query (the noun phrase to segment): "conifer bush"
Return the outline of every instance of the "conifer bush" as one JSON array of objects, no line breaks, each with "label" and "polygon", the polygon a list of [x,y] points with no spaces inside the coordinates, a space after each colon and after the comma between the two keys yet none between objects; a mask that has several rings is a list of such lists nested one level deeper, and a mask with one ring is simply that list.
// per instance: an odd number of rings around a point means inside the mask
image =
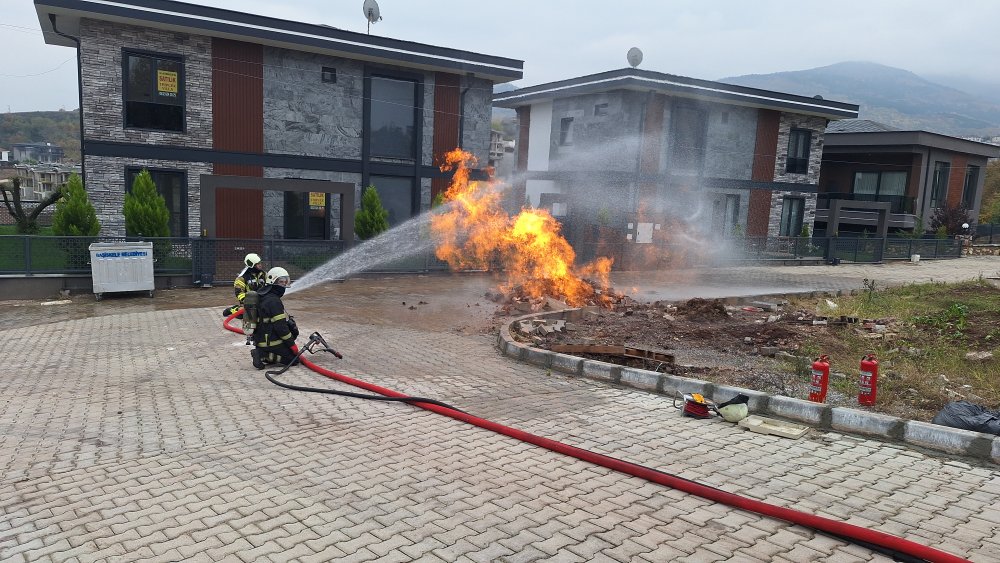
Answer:
[{"label": "conifer bush", "polygon": [[383,207],[377,191],[374,185],[369,185],[363,192],[361,200],[361,207],[355,214],[355,233],[361,240],[368,240],[389,229],[388,218],[389,212]]}]

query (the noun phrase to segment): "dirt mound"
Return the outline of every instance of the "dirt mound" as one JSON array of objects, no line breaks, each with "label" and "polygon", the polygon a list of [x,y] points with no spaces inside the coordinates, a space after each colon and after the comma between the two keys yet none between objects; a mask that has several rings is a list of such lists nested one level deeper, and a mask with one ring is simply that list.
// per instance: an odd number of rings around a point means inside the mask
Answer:
[{"label": "dirt mound", "polygon": [[724,319],[730,316],[722,301],[717,299],[710,300],[699,298],[693,298],[677,306],[677,312],[692,320],[702,320],[706,321]]}]

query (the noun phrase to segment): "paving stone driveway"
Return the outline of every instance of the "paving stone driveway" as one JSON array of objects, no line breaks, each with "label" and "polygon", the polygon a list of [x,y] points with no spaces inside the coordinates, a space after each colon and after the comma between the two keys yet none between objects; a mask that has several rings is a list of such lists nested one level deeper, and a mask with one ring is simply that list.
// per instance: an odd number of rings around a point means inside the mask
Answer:
[{"label": "paving stone driveway", "polygon": [[[218,311],[227,298],[220,292],[218,307],[130,312],[127,306],[108,314],[58,322],[56,307],[49,322],[6,331],[0,347],[5,366],[0,411],[0,561],[198,561],[532,561],[864,561],[885,559],[867,550],[783,522],[732,509],[546,451],[409,406],[287,391],[273,386],[251,367],[241,336],[221,330]],[[477,415],[584,448],[643,464],[744,495],[895,534],[981,562],[1000,559],[1000,468],[830,432],[795,441],[747,433],[724,422],[683,419],[663,397],[557,375],[503,358],[494,348],[481,298],[486,278],[423,278],[352,281],[289,297],[287,305],[305,331],[320,330],[346,355],[343,361],[317,357],[318,362],[355,377],[412,394],[439,398]],[[785,285],[855,288],[862,273],[839,268],[744,270],[733,279],[772,278]],[[297,367],[283,377],[291,383],[347,388]],[[964,262],[969,278],[977,268],[1000,270],[1000,261],[962,262],[941,268],[941,278]],[[400,303],[420,297],[429,302],[412,310]],[[464,329],[445,326],[449,317]]]}]

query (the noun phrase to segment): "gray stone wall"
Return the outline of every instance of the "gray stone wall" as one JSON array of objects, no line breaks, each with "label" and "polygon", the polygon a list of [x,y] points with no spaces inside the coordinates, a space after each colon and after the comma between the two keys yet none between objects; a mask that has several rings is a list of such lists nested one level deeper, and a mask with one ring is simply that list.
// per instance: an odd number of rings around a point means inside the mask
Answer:
[{"label": "gray stone wall", "polygon": [[[359,61],[270,47],[264,47],[264,149],[269,152],[325,157],[361,159],[363,123],[363,63]],[[324,83],[321,79],[322,66],[336,68],[336,83]]]},{"label": "gray stone wall", "polygon": [[[83,66],[83,95],[85,138],[93,140],[176,145],[204,148],[212,148],[212,102],[211,41],[208,37],[146,28],[85,18],[81,20],[81,43]],[[122,52],[122,48],[184,56],[185,132],[173,132],[124,129]]]},{"label": "gray stone wall", "polygon": [[208,163],[92,156],[88,155],[86,159],[86,166],[88,182],[86,188],[89,197],[95,208],[101,227],[101,236],[125,236],[125,225],[122,213],[124,199],[127,167],[141,167],[187,171],[188,219],[189,236],[198,236],[201,231],[201,223],[200,210],[201,206],[200,175],[212,173],[212,164]]},{"label": "gray stone wall", "polygon": [[[638,135],[645,94],[621,90],[582,95],[554,100],[553,105],[550,144],[550,171],[579,171],[584,170],[634,172],[637,165]],[[564,145],[559,144],[563,118],[572,118],[572,143]],[[595,115],[595,107],[600,104],[607,104],[606,115]]]},{"label": "gray stone wall", "polygon": [[[264,178],[290,179],[288,178],[320,180],[353,184],[355,188],[355,210],[360,206],[361,188],[361,174],[355,173],[337,172],[276,168],[264,168]],[[269,190],[264,192],[264,238],[269,239],[281,238],[284,231],[284,199],[283,192]],[[340,229],[340,210],[341,202],[339,197],[332,197],[331,202],[330,225],[331,236]]]},{"label": "gray stone wall", "polygon": [[[784,197],[796,197],[804,199],[803,225],[808,225],[810,229],[810,233],[814,233],[814,224],[817,205],[817,194],[813,193],[792,191],[772,191],[771,207],[769,213],[768,236],[774,237],[779,236],[781,216]],[[791,236],[798,236],[799,233],[792,233]]]},{"label": "gray stone wall", "polygon": [[753,108],[719,104],[706,104],[708,126],[706,142],[706,153],[703,170],[705,177],[750,180],[756,143],[756,132],[758,111]]},{"label": "gray stone wall", "polygon": [[[485,167],[488,162],[489,154],[490,133],[492,121],[492,90],[493,84],[490,80],[475,78],[465,78],[465,84],[468,88],[464,101],[464,124],[462,134],[462,145],[465,150],[472,153],[477,159],[480,167]],[[425,125],[425,148],[431,145],[431,141],[426,137],[428,129]],[[433,104],[424,106],[433,109]],[[424,164],[432,164],[425,160]]]},{"label": "gray stone wall", "polygon": [[[774,181],[801,183],[818,185],[819,175],[822,157],[824,134],[827,123],[825,118],[782,112],[780,118]],[[792,174],[786,172],[789,135],[792,128],[811,130],[811,141],[808,170],[808,174]]]}]

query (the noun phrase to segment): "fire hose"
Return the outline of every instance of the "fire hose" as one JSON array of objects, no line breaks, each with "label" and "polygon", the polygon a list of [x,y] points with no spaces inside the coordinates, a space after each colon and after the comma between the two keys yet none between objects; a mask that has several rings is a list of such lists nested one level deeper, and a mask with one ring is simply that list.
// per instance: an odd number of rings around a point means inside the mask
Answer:
[{"label": "fire hose", "polygon": [[[314,353],[318,341],[311,340],[301,351],[293,345],[297,361],[311,370],[332,379],[379,394],[380,396],[356,394],[338,391],[334,394],[381,400],[396,400],[408,402],[418,407],[549,450],[733,507],[796,524],[869,549],[902,561],[969,562],[964,558],[890,534],[745,497],[665,472],[549,439],[469,414],[434,400],[408,396],[393,390],[352,378],[317,365],[304,357],[304,352]],[[278,382],[273,376],[281,373],[294,364],[294,360],[284,369],[266,375],[269,381],[285,388],[319,392],[331,392],[314,388],[302,388]],[[230,321],[242,313],[242,309],[225,318],[223,325],[226,329],[243,335],[242,329],[230,326]],[[327,351],[339,356],[323,341]]]}]

